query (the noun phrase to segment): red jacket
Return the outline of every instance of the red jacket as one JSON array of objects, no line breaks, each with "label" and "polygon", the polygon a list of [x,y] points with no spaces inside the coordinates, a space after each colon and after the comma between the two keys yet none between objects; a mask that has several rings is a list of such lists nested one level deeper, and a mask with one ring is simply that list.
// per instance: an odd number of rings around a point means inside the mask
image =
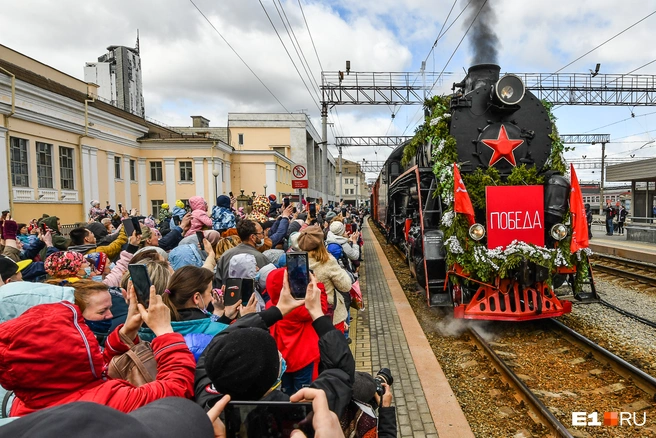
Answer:
[{"label": "red jacket", "polygon": [[0,325],[0,385],[15,392],[16,398],[11,409],[11,416],[22,416],[43,408],[79,401],[89,401],[103,404],[124,412],[129,412],[160,398],[172,396],[193,398],[195,362],[181,334],[173,333],[156,337],[152,344],[158,368],[157,380],[137,388],[122,380],[108,378],[105,374],[107,366],[112,357],[126,351],[130,348],[122,342],[118,334],[119,327],[108,336],[103,354],[91,330],[85,325],[80,309],[75,305],[64,301],[59,303],[38,305],[16,318]]},{"label": "red jacket", "polygon": [[[318,362],[320,355],[318,343],[319,339],[312,325],[312,318],[304,306],[295,309],[271,327],[270,332],[275,339],[279,350],[286,362],[288,372],[294,372],[299,370],[313,362]],[[283,282],[285,267],[273,271],[267,276],[266,289],[271,299],[267,303],[267,308],[274,306],[278,303]],[[327,299],[323,285],[318,284],[322,292],[321,296],[322,310],[326,313],[328,306]]]}]

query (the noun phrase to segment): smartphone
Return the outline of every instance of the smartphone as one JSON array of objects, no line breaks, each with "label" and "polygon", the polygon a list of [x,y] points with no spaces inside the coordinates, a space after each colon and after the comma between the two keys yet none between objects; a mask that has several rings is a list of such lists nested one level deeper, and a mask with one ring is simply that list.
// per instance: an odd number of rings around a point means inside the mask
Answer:
[{"label": "smartphone", "polygon": [[239,278],[228,278],[226,281],[226,286],[224,296],[224,302],[225,306],[231,306],[235,304],[241,300],[242,282],[243,279]]},{"label": "smartphone", "polygon": [[292,213],[295,214],[296,214],[298,210],[297,209],[296,207],[293,207]]},{"label": "smartphone", "polygon": [[42,223],[41,226],[42,233],[45,235],[47,233],[48,229],[47,225],[44,223]]},{"label": "smartphone", "polygon": [[315,218],[316,216],[316,204],[314,203],[310,203],[308,204],[309,214],[311,218]]},{"label": "smartphone", "polygon": [[139,302],[147,308],[149,303],[151,280],[150,280],[146,266],[142,264],[129,264],[128,269],[130,274],[130,278],[132,282]]},{"label": "smartphone", "polygon": [[180,219],[178,216],[173,216],[173,221],[176,226],[180,225],[181,220]]},{"label": "smartphone", "polygon": [[287,208],[290,204],[290,199],[288,198],[284,198],[283,201],[283,208]]},{"label": "smartphone", "polygon": [[354,233],[358,231],[358,225],[356,223],[352,223],[351,226],[352,232]]},{"label": "smartphone", "polygon": [[232,197],[233,197],[233,192],[229,192],[229,196]]},{"label": "smartphone", "polygon": [[346,217],[346,208],[342,208],[341,211],[341,213],[342,217]]},{"label": "smartphone", "polygon": [[254,292],[254,280],[251,278],[243,278],[242,281],[241,294],[242,303],[245,307],[251,298]]},{"label": "smartphone", "polygon": [[314,436],[311,417],[312,409],[311,403],[296,403],[277,401],[230,401],[224,411],[225,417],[226,437],[231,438],[264,437],[274,436],[286,438],[290,436],[293,431],[299,429],[309,438]]},{"label": "smartphone", "polygon": [[125,232],[128,237],[132,236],[135,230],[134,225],[132,218],[126,218],[128,219],[124,219],[121,221],[124,227]]},{"label": "smartphone", "polygon": [[204,238],[204,233],[201,231],[196,231],[196,236],[198,240],[198,245],[200,250],[202,251],[204,250],[204,246],[203,241],[205,237]]},{"label": "smartphone", "polygon": [[346,224],[345,227],[345,232],[349,234],[353,232],[352,229],[352,225],[350,224]]},{"label": "smartphone", "polygon": [[139,223],[139,219],[135,217],[132,217],[131,220],[133,224],[134,231],[135,231],[137,236],[139,236],[142,234],[141,229],[141,224]]},{"label": "smartphone", "polygon": [[292,296],[296,299],[305,299],[307,288],[310,281],[309,274],[309,261],[307,252],[292,252],[287,254],[286,261],[287,270],[288,274],[288,278]]}]

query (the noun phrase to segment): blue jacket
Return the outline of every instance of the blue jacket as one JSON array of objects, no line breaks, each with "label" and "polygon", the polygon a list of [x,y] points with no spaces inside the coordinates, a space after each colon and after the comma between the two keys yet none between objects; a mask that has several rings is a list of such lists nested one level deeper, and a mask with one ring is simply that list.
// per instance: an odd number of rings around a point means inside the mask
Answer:
[{"label": "blue jacket", "polygon": [[272,248],[274,248],[283,241],[286,236],[289,225],[289,219],[284,217],[282,219],[276,220],[272,226],[269,231],[269,237],[272,242]]},{"label": "blue jacket", "polygon": [[214,206],[211,213],[211,217],[213,224],[213,229],[217,231],[221,231],[226,230],[230,228],[234,228],[236,224],[234,213],[228,208],[223,207],[219,206]]},{"label": "blue jacket", "polygon": [[[214,336],[228,327],[228,325],[218,322],[214,322],[209,318],[201,318],[203,319],[198,319],[183,321],[170,321],[174,332],[184,335],[182,336],[194,333],[210,335]],[[155,338],[155,334],[148,327],[142,327],[139,331],[139,336],[141,340],[151,341]]]},{"label": "blue jacket", "polygon": [[165,251],[169,251],[175,248],[183,238],[182,233],[182,229],[177,226],[172,226],[170,232],[169,232],[159,240],[158,246]]},{"label": "blue jacket", "polygon": [[189,244],[181,245],[174,248],[169,254],[168,260],[174,271],[184,266],[190,265],[198,267],[203,267],[204,259],[199,250],[197,245]]},{"label": "blue jacket", "polygon": [[16,318],[32,307],[40,304],[51,303],[55,303],[64,300],[74,303],[74,289],[71,287],[65,287],[42,283],[34,283],[23,281],[11,282],[0,287],[0,323]]}]

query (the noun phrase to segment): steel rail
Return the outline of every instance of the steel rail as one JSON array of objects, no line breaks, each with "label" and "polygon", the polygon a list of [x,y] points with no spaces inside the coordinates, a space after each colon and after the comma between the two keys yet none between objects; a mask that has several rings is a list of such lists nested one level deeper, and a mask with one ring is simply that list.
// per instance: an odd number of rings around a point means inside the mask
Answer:
[{"label": "steel rail", "polygon": [[656,277],[645,275],[639,273],[626,271],[618,268],[600,263],[604,260],[613,263],[636,269],[647,270],[654,270],[656,269],[653,265],[642,262],[629,260],[602,254],[595,254],[594,257],[601,260],[591,260],[591,266],[597,271],[632,280],[637,282],[646,284],[652,286],[656,286]]},{"label": "steel rail", "polygon": [[506,381],[511,385],[527,406],[549,430],[557,436],[567,438],[573,438],[573,436],[563,423],[562,424],[548,408],[508,366],[494,351],[490,345],[485,341],[475,329],[470,327],[469,330],[475,341],[483,350],[486,355],[491,359],[495,368],[504,376]]}]

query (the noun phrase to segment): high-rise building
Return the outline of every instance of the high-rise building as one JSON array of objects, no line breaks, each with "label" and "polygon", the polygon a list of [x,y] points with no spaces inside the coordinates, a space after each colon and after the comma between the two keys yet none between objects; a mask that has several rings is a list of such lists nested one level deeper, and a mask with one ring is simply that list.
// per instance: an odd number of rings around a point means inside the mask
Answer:
[{"label": "high-rise building", "polygon": [[139,52],[139,41],[137,36],[137,43],[135,49],[123,46],[111,46],[107,48],[107,53],[99,57],[97,62],[86,63],[84,70],[84,77],[86,82],[91,82],[99,85],[98,94],[100,98],[117,107],[136,115],[143,117],[145,113],[141,74],[141,64]]}]

